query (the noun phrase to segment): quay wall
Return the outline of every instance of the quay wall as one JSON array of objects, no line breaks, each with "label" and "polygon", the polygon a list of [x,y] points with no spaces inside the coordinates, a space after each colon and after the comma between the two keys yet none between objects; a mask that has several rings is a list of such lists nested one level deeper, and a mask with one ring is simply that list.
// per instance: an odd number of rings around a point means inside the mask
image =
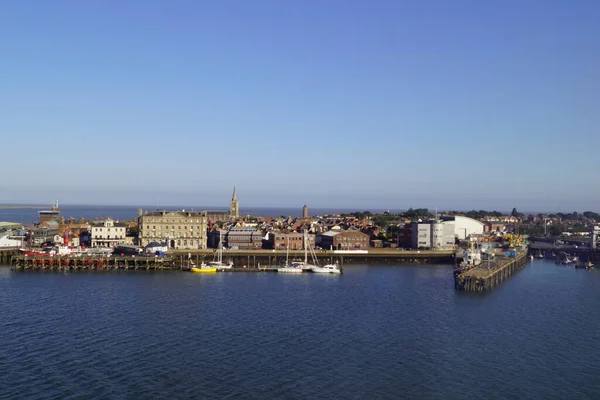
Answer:
[{"label": "quay wall", "polygon": [[509,278],[526,265],[528,258],[527,251],[521,251],[514,257],[508,257],[500,256],[490,263],[485,263],[471,269],[464,271],[456,269],[454,273],[455,283],[455,289],[460,291],[479,292],[490,290],[498,286]]},{"label": "quay wall", "polygon": [[[362,253],[323,251],[318,251],[314,254],[320,262],[331,262],[336,261],[346,263],[415,263],[420,264],[443,263],[453,263],[455,256],[454,250],[429,251],[402,251],[395,249],[369,249],[368,252]],[[274,265],[283,264],[287,258],[291,261],[304,259],[304,251],[290,251],[286,257],[286,251],[262,250],[254,250],[246,251],[235,250],[223,252],[223,260],[233,260],[235,265]],[[177,251],[169,253],[171,257],[186,257],[190,255],[208,261],[212,260],[216,254],[215,250],[210,249],[199,251]]]},{"label": "quay wall", "polygon": [[[187,251],[171,251],[164,257],[114,255],[110,257],[29,257],[22,255],[16,250],[10,250],[2,249],[0,253],[0,265],[11,266],[20,269],[57,269],[67,267],[71,269],[110,269],[114,268],[153,269],[185,269],[184,265],[189,265],[190,260],[197,263],[212,261],[216,255],[215,250]],[[384,249],[378,249],[364,253],[321,251],[316,253],[319,263],[337,262],[341,264],[361,263],[392,264],[404,263],[417,264],[446,263],[450,264],[454,262],[454,251],[404,251]],[[286,260],[286,251],[258,250],[252,251],[225,251],[222,258],[227,261],[231,260],[237,268],[266,268],[284,264]],[[304,251],[292,251],[287,255],[288,261],[304,260]]]}]

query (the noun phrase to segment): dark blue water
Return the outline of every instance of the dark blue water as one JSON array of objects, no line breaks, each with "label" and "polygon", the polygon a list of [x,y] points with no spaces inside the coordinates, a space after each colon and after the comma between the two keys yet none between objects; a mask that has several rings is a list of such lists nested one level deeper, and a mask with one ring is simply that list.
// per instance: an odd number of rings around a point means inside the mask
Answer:
[{"label": "dark blue water", "polygon": [[[145,211],[155,211],[156,207],[146,206],[105,206],[83,205],[60,205],[61,215],[67,219],[71,217],[77,219],[83,218],[89,220],[96,218],[103,218],[110,217],[116,220],[129,220],[137,218],[139,207]],[[31,224],[39,220],[39,211],[43,208],[0,208],[0,221],[6,221],[15,222],[23,224]],[[261,217],[271,217],[287,216],[298,217],[302,215],[302,208],[268,207],[241,207],[239,212],[243,215],[249,215]],[[308,210],[310,215],[321,215],[346,212],[346,213],[358,211],[354,209],[332,208],[316,208]],[[191,207],[181,206],[179,207],[167,207],[166,210],[217,210],[226,211],[229,210],[225,208],[205,207]],[[372,209],[371,212],[382,212],[386,210]],[[50,205],[44,209],[52,209]]]},{"label": "dark blue water", "polygon": [[210,275],[135,272],[103,273],[70,273],[14,272],[0,267],[0,398],[21,399],[185,399],[189,398],[382,399],[408,398],[413,399],[597,399],[600,395],[600,272],[569,269],[538,260],[496,290],[482,296],[454,292],[449,266],[347,266],[342,276],[229,273]]}]

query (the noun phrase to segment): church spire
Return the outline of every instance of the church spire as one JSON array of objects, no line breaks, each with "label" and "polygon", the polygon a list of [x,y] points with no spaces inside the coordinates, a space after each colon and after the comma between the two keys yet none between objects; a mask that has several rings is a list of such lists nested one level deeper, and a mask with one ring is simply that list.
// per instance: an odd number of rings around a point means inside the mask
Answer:
[{"label": "church spire", "polygon": [[230,203],[230,217],[235,217],[235,218],[239,217],[239,203],[237,199],[236,187],[234,185],[232,199]]}]

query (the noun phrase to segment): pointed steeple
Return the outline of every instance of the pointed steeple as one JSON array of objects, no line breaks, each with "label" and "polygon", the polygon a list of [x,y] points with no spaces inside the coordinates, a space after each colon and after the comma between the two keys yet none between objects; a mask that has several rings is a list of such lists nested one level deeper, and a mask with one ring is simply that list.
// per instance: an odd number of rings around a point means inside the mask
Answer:
[{"label": "pointed steeple", "polygon": [[235,217],[235,218],[239,217],[239,203],[237,199],[236,187],[234,186],[233,192],[232,199],[230,203],[230,217]]}]

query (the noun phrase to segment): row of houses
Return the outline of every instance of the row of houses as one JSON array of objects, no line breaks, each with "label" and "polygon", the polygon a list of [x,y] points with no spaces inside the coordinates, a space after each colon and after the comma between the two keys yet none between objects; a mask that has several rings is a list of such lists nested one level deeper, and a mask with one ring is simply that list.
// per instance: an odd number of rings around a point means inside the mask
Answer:
[{"label": "row of houses", "polygon": [[[487,231],[504,230],[503,222],[491,221],[482,222],[462,216],[445,216],[435,220],[423,221],[396,221],[394,226],[398,228],[391,239],[382,228],[374,225],[371,218],[341,217],[311,218],[304,214],[302,218],[281,217],[277,218],[259,218],[241,217],[234,219],[214,219],[215,213],[190,211],[158,211],[142,213],[140,209],[137,222],[131,226],[109,219],[98,221],[67,224],[62,236],[71,235],[71,245],[77,245],[76,238],[89,247],[115,247],[122,244],[136,244],[144,247],[158,243],[170,249],[193,250],[219,247],[219,242],[228,249],[251,250],[265,249],[286,250],[303,250],[309,244],[323,249],[358,250],[385,246],[419,249],[440,249],[454,247],[456,238],[463,239],[473,234],[481,234]],[[304,235],[304,230],[308,232],[307,240]],[[130,229],[135,236],[129,234]]]}]

